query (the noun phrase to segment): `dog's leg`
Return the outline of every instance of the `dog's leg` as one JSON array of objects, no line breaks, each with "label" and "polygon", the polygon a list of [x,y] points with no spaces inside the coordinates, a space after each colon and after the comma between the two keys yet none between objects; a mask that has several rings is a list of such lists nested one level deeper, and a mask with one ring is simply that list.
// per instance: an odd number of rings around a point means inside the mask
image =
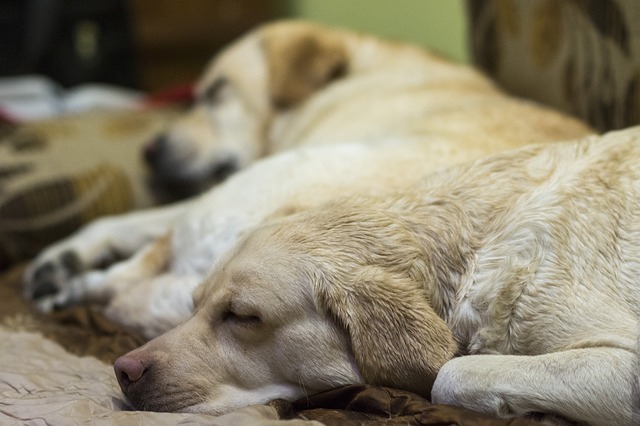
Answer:
[{"label": "dog's leg", "polygon": [[612,348],[579,349],[534,356],[492,355],[471,355],[454,359],[445,364],[439,372],[432,391],[432,402],[437,403],[457,405],[505,417],[524,415],[539,412],[554,413],[571,420],[584,422],[594,425],[632,425],[633,381],[636,359],[634,351]]},{"label": "dog's leg", "polygon": [[640,329],[637,333],[636,358],[636,367],[634,380],[633,387],[634,391],[633,396],[634,405],[633,406],[633,418],[632,425],[640,425]]},{"label": "dog's leg", "polygon": [[104,270],[94,270],[83,273],[69,279],[68,283],[57,293],[49,297],[43,297],[35,302],[40,311],[45,312],[67,308],[82,303],[96,303],[105,305],[119,294],[125,292],[142,281],[149,280],[166,272],[172,257],[171,235],[167,235],[153,241],[137,251],[131,258],[119,262]]},{"label": "dog's leg", "polygon": [[171,235],[166,235],[150,243],[139,251],[131,258],[116,264],[104,271],[90,271],[72,279],[69,285],[55,296],[37,302],[41,311],[64,308],[83,302],[93,302],[105,305],[103,312],[106,317],[116,324],[131,331],[135,331],[150,339],[167,331],[189,318],[193,311],[192,292],[201,280],[200,276],[183,274],[178,276],[170,271],[170,264],[173,257],[173,251],[171,243]]},{"label": "dog's leg", "polygon": [[[24,293],[26,297],[35,300],[41,308],[52,307],[58,294],[71,291],[70,287],[77,284],[74,279],[91,271],[99,275],[98,270],[129,257],[151,241],[169,232],[175,221],[187,208],[190,202],[186,202],[166,207],[96,220],[69,237],[45,249],[31,264],[27,269],[24,280]],[[82,295],[78,293],[77,298],[82,300]]]},{"label": "dog's leg", "polygon": [[117,293],[102,313],[111,321],[128,330],[138,332],[144,337],[150,340],[168,331],[188,319],[193,314],[193,305],[192,292],[201,281],[201,277],[189,275],[179,275],[168,273],[140,282],[124,291]]}]

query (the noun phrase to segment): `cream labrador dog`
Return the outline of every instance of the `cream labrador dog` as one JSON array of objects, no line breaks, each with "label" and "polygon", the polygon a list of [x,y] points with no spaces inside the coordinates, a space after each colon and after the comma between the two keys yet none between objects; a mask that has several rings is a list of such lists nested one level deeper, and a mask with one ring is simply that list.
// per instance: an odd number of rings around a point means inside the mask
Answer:
[{"label": "cream labrador dog", "polygon": [[397,195],[381,197],[352,197],[270,221],[250,231],[194,292],[195,314],[187,322],[117,360],[115,370],[124,393],[135,407],[151,410],[221,413],[246,404],[258,404],[277,397],[293,399],[347,383],[368,383],[412,390],[439,403],[454,404],[501,416],[549,413],[593,425],[632,425],[633,409],[640,403],[637,392],[640,303],[640,127],[574,142],[535,145],[468,163],[429,177],[422,185]]},{"label": "cream labrador dog", "polygon": [[[174,186],[208,189],[211,182],[247,166],[259,158],[299,146],[415,137],[427,132],[477,134],[480,122],[468,115],[469,110],[485,115],[486,123],[476,144],[502,148],[504,142],[493,142],[493,135],[499,132],[501,141],[507,139],[506,131],[519,140],[535,141],[542,135],[552,138],[575,135],[576,123],[567,123],[564,117],[541,115],[534,106],[518,103],[513,115],[532,115],[526,124],[498,124],[509,107],[494,105],[497,92],[492,84],[469,67],[456,65],[412,45],[388,42],[369,36],[304,22],[284,21],[263,26],[231,45],[214,59],[196,86],[196,103],[189,113],[172,125],[153,143],[146,148],[145,157],[158,180]],[[532,122],[538,129],[531,133]],[[466,121],[476,121],[467,128]]]},{"label": "cream labrador dog", "polygon": [[[160,147],[152,148],[156,171],[170,179],[205,180],[212,170],[229,161],[244,170],[198,198],[170,206],[96,221],[81,231],[45,250],[31,265],[25,276],[25,293],[44,313],[82,302],[104,303],[107,317],[152,339],[192,315],[191,291],[232,247],[243,233],[269,217],[285,212],[290,205],[299,209],[316,205],[340,195],[387,192],[409,186],[431,171],[492,152],[530,143],[572,138],[592,133],[584,124],[556,112],[506,96],[470,67],[454,64],[412,46],[383,41],[373,37],[301,22],[282,22],[261,27],[222,52],[205,73],[198,85],[199,103],[170,129]],[[280,152],[246,167],[258,157]]]}]

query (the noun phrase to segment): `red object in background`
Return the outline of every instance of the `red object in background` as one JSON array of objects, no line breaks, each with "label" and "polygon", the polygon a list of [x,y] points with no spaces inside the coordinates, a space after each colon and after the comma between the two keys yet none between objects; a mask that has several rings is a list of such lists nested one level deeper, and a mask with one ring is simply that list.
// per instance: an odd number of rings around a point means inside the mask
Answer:
[{"label": "red object in background", "polygon": [[146,96],[142,102],[142,106],[150,108],[179,103],[187,103],[192,102],[194,98],[193,89],[193,84],[191,83],[184,84]]},{"label": "red object in background", "polygon": [[19,122],[19,120],[14,117],[6,111],[1,108],[0,109],[0,124],[15,124]]}]

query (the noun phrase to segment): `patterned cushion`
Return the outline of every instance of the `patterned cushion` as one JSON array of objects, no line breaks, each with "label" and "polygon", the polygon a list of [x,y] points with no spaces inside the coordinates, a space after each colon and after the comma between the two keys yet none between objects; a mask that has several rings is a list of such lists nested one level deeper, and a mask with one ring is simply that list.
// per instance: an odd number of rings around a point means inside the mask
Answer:
[{"label": "patterned cushion", "polygon": [[133,113],[129,111],[98,111],[26,124],[20,126],[4,124],[0,127],[0,270],[19,260],[32,257],[45,246],[68,235],[82,225],[99,216],[120,213],[136,208],[148,207],[155,202],[145,183],[145,169],[141,161],[140,150],[177,113],[177,109],[153,109]]},{"label": "patterned cushion", "polygon": [[467,0],[470,19],[470,37],[474,62],[511,92],[558,108],[586,120],[602,131],[630,126],[640,122],[640,17],[640,1],[630,0]]}]

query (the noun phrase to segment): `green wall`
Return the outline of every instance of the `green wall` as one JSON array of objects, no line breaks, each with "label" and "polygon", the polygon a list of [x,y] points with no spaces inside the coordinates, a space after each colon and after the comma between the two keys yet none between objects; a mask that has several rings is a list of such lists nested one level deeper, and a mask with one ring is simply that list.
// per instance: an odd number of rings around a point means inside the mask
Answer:
[{"label": "green wall", "polygon": [[468,61],[466,26],[465,0],[274,0],[276,17],[303,18],[323,23],[376,34],[382,37],[415,42],[436,50],[455,60],[464,62]]}]

